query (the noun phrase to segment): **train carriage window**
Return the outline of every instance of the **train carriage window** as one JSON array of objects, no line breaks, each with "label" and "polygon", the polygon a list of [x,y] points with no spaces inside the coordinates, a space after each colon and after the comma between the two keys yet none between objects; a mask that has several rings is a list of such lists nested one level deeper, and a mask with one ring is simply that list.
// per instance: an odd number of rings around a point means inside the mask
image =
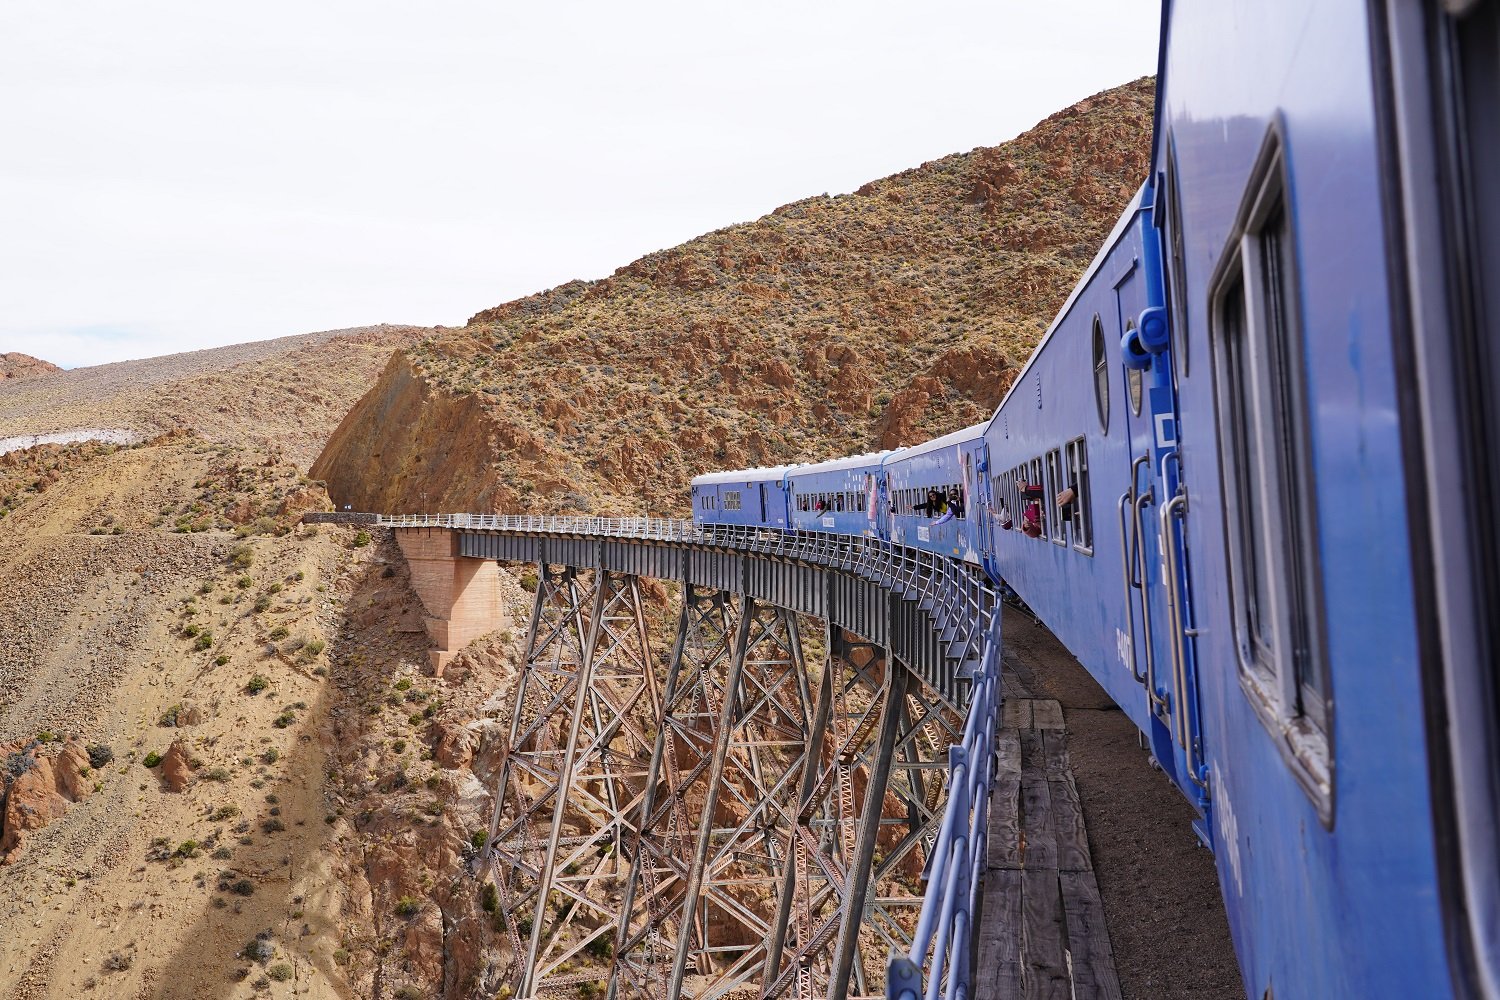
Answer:
[{"label": "train carriage window", "polygon": [[1216,388],[1236,636],[1245,687],[1260,714],[1297,766],[1297,774],[1329,821],[1331,768],[1328,758],[1329,688],[1321,627],[1316,501],[1307,435],[1308,424],[1292,218],[1286,201],[1280,140],[1273,131],[1261,153],[1239,222],[1214,284],[1213,365]]},{"label": "train carriage window", "polygon": [[1046,454],[1046,472],[1047,480],[1044,506],[1051,506],[1050,539],[1060,545],[1067,545],[1067,520],[1056,501],[1064,487],[1060,449],[1054,449]]},{"label": "train carriage window", "polygon": [[1092,319],[1092,356],[1096,409],[1101,429],[1106,435],[1108,431],[1109,403],[1109,380],[1105,337],[1101,320],[1097,313]]},{"label": "train carriage window", "polygon": [[1067,444],[1067,468],[1065,489],[1071,489],[1074,495],[1069,506],[1071,517],[1074,549],[1084,554],[1093,555],[1093,546],[1086,439],[1081,437]]},{"label": "train carriage window", "polygon": [[741,491],[726,491],[724,495],[724,510],[741,510]]}]

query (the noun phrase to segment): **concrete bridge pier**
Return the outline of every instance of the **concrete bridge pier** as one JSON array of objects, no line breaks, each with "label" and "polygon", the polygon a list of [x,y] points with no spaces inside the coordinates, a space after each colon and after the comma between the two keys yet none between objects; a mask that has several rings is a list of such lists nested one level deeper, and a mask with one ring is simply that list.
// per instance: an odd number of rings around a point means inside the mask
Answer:
[{"label": "concrete bridge pier", "polygon": [[501,597],[499,564],[493,560],[465,557],[458,554],[459,534],[444,528],[393,528],[396,540],[409,566],[411,582],[426,611],[424,622],[430,639],[436,648],[429,652],[429,666],[434,676],[441,676],[448,663],[469,643],[487,633],[510,625]]}]

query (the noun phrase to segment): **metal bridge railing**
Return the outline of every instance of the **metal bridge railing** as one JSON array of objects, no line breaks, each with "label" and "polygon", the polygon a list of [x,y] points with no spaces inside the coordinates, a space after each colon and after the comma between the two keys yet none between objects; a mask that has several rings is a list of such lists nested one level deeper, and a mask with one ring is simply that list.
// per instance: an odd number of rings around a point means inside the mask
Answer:
[{"label": "metal bridge railing", "polygon": [[836,568],[855,574],[920,603],[940,627],[955,633],[948,639],[979,655],[979,666],[971,677],[969,708],[961,740],[949,748],[949,794],[939,832],[927,855],[926,888],[915,934],[908,952],[893,954],[887,966],[887,1000],[966,1000],[970,995],[972,926],[986,853],[988,795],[994,768],[994,735],[1000,703],[1000,618],[994,592],[972,566],[959,560],[870,537],[824,532],[723,525],[701,526],[684,519],[647,517],[617,518],[577,516],[461,514],[379,515],[377,525],[393,528],[434,528],[628,539],[721,547]]}]

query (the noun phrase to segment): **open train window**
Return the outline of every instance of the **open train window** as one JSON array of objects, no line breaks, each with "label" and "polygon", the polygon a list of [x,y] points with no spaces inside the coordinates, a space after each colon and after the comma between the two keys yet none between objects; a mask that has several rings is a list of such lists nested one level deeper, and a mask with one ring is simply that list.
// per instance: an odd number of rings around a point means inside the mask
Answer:
[{"label": "open train window", "polygon": [[1074,497],[1066,509],[1071,519],[1074,549],[1084,554],[1093,555],[1093,549],[1088,462],[1085,438],[1079,437],[1066,445],[1066,479],[1065,488],[1073,489]]},{"label": "open train window", "polygon": [[[1132,414],[1139,417],[1142,410],[1143,384],[1143,370],[1132,367],[1125,367],[1125,374],[1128,398]],[[1134,319],[1127,321],[1126,328],[1127,333],[1135,329]]]},{"label": "open train window", "polygon": [[1294,236],[1279,133],[1273,129],[1257,161],[1236,228],[1213,283],[1214,361],[1236,642],[1245,691],[1327,821],[1331,822],[1330,706],[1318,571],[1317,511],[1307,437],[1308,423]]},{"label": "open train window", "polygon": [[1044,505],[1052,507],[1049,538],[1059,545],[1067,545],[1067,527],[1068,521],[1056,503],[1056,499],[1064,487],[1060,449],[1053,449],[1046,454],[1046,485]]},{"label": "open train window", "polygon": [[1092,360],[1097,414],[1102,431],[1108,434],[1109,400],[1108,369],[1105,338],[1100,317],[1095,313],[1092,322]]}]

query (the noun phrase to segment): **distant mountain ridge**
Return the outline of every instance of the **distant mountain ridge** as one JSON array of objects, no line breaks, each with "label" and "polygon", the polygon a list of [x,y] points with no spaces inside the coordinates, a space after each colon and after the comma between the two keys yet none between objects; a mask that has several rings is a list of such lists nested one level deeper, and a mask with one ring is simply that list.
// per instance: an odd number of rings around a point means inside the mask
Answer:
[{"label": "distant mountain ridge", "polygon": [[0,381],[26,379],[63,371],[60,367],[49,362],[18,352],[0,353]]}]

